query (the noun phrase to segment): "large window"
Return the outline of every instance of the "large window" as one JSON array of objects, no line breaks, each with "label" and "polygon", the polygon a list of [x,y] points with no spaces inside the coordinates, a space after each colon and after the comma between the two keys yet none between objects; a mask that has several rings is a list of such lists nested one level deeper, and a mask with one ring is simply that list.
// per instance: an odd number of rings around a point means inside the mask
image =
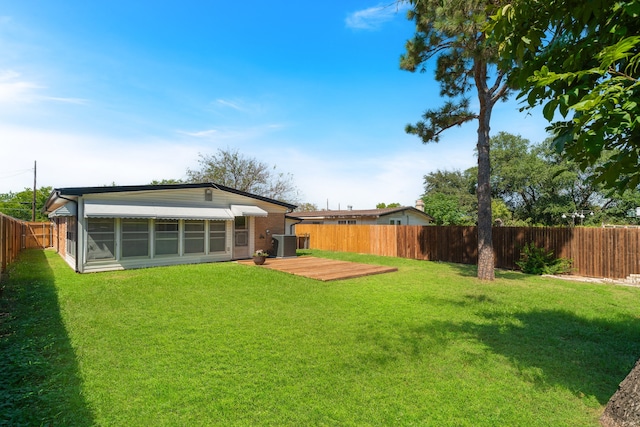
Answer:
[{"label": "large window", "polygon": [[178,255],[179,229],[178,221],[156,221],[155,226],[155,255]]},{"label": "large window", "polygon": [[87,255],[87,261],[109,259],[115,259],[115,220],[111,218],[88,218],[87,225],[88,236]]},{"label": "large window", "polygon": [[224,252],[226,249],[226,223],[221,221],[210,221],[210,252]]},{"label": "large window", "polygon": [[205,252],[205,221],[185,221],[184,226],[184,254],[200,254]]},{"label": "large window", "polygon": [[127,219],[122,219],[122,229],[121,233],[122,239],[122,258],[133,257],[147,257],[149,254],[149,228],[147,220]]}]

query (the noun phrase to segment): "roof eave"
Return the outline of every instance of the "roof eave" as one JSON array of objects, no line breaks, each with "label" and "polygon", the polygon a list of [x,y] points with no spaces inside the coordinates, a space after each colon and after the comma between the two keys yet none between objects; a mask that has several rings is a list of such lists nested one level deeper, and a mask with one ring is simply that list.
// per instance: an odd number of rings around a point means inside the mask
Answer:
[{"label": "roof eave", "polygon": [[292,211],[298,206],[296,205],[246,192],[222,185],[213,183],[186,183],[182,184],[139,185],[125,186],[80,187],[75,187],[57,188],[53,190],[59,196],[80,197],[89,194],[98,194],[123,192],[152,191],[198,188],[212,188],[252,198],[258,200],[282,206]]}]

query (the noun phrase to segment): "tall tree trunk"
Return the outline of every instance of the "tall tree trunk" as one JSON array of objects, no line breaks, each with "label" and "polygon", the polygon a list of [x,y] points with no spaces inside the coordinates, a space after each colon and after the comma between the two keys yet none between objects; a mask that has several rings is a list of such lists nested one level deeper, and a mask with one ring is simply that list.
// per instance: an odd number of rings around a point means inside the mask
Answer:
[{"label": "tall tree trunk", "polygon": [[610,399],[600,420],[601,425],[605,427],[633,427],[640,426],[640,360],[638,360],[634,367],[625,379],[621,382],[617,391]]},{"label": "tall tree trunk", "polygon": [[493,104],[491,94],[486,85],[487,63],[476,61],[475,70],[475,79],[480,105],[477,148],[478,154],[478,186],[477,190],[478,206],[478,225],[477,229],[478,237],[478,268],[477,277],[482,280],[494,280],[495,276],[494,265],[494,255],[492,237],[492,221],[490,176],[491,172],[490,157],[490,121]]}]

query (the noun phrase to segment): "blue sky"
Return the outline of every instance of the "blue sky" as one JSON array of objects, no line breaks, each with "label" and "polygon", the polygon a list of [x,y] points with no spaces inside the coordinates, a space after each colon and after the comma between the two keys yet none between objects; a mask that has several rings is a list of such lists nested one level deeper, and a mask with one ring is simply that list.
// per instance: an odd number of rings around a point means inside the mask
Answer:
[{"label": "blue sky", "polygon": [[[235,149],[292,175],[303,200],[324,208],[372,209],[379,202],[413,205],[423,191],[423,176],[438,169],[465,169],[475,165],[476,122],[448,131],[438,144],[422,144],[417,137],[405,134],[404,125],[416,122],[424,111],[442,104],[431,65],[424,74],[399,70],[399,57],[414,28],[401,7],[373,1],[303,2],[249,0],[241,2],[205,1],[45,1],[3,1],[0,10],[0,193],[32,187],[33,162],[38,161],[38,185],[51,187],[149,184],[153,180],[185,177],[185,170],[197,168],[199,154],[210,155],[221,149]],[[497,104],[492,117],[492,134],[505,130],[540,143],[545,137],[545,123],[540,115],[519,113],[516,102]]]}]

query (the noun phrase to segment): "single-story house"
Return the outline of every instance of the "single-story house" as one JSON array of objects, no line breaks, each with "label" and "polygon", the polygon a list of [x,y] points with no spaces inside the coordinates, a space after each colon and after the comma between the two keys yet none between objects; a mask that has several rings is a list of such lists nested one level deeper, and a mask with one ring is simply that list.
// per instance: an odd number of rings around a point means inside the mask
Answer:
[{"label": "single-story house", "polygon": [[343,210],[331,210],[309,211],[294,212],[288,213],[286,215],[289,232],[293,234],[295,224],[328,224],[351,225],[429,225],[433,220],[433,218],[420,209],[420,204],[418,207],[404,206],[400,207],[364,210],[355,210],[351,209]]},{"label": "single-story house", "polygon": [[234,260],[250,258],[255,250],[272,250],[272,234],[285,234],[285,215],[295,209],[295,205],[252,194],[212,183],[188,184],[55,188],[45,203],[44,210],[54,224],[54,246],[67,263],[78,272],[91,272],[170,265]]}]

